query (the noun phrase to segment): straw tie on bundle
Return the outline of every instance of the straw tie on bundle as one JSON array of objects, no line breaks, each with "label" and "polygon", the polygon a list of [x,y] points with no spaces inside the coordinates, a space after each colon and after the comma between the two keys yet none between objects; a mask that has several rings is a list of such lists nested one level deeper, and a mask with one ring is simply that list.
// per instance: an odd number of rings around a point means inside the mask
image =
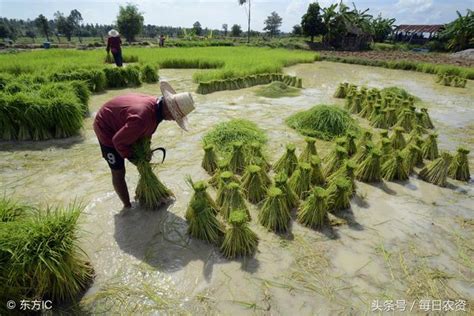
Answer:
[{"label": "straw tie on bundle", "polygon": [[373,149],[369,154],[367,158],[360,164],[356,170],[356,176],[357,180],[364,182],[379,182],[382,180],[381,173],[381,165],[380,160],[381,154],[378,149]]},{"label": "straw tie on bundle", "polygon": [[435,133],[431,133],[425,140],[421,148],[422,149],[423,157],[424,159],[433,160],[439,157],[439,154],[437,140],[438,135]]},{"label": "straw tie on bundle", "polygon": [[325,178],[323,174],[321,163],[321,159],[316,155],[315,155],[311,157],[311,161],[310,164],[312,169],[311,176],[311,184],[314,185],[324,186],[326,182]]},{"label": "straw tie on bundle", "polygon": [[439,186],[444,187],[447,185],[447,181],[448,169],[452,159],[451,155],[448,152],[442,153],[440,157],[433,161],[422,169],[419,174],[421,179],[423,180]]},{"label": "straw tie on bundle", "polygon": [[420,165],[423,163],[422,153],[421,149],[417,146],[415,144],[411,143],[401,152],[402,155],[404,160],[406,169],[409,174],[413,172],[415,166]]},{"label": "straw tie on bundle", "polygon": [[334,92],[334,97],[337,98],[345,98],[346,96],[347,91],[348,87],[348,83],[340,83],[335,93]]},{"label": "straw tie on bundle", "polygon": [[285,172],[288,177],[290,177],[293,173],[297,167],[298,164],[298,160],[296,154],[295,155],[296,147],[292,144],[288,144],[286,147],[286,151],[284,155],[275,163],[274,168],[275,172],[277,173],[281,172]]},{"label": "straw tie on bundle", "polygon": [[469,154],[469,150],[461,147],[457,149],[457,153],[454,157],[449,167],[448,173],[450,177],[457,180],[469,182],[470,176],[469,165],[467,155]]},{"label": "straw tie on bundle", "polygon": [[185,216],[186,219],[189,220],[189,216],[193,213],[195,207],[201,207],[205,206],[205,207],[210,209],[215,215],[219,212],[219,208],[207,191],[208,186],[205,181],[201,181],[195,182],[192,181],[191,177],[187,177],[186,181],[191,187],[195,191],[189,203]]},{"label": "straw tie on bundle", "polygon": [[382,165],[382,176],[386,181],[398,180],[403,181],[408,180],[409,176],[409,171],[408,173],[407,165],[404,160],[402,155],[399,151],[395,151],[391,157]]},{"label": "straw tie on bundle", "polygon": [[270,230],[277,232],[285,232],[288,230],[290,219],[290,212],[284,196],[282,192],[279,188],[273,187],[268,190],[268,194],[260,211],[258,217],[260,224]]},{"label": "straw tie on bundle", "polygon": [[310,137],[306,137],[305,139],[306,145],[302,153],[300,154],[299,159],[300,162],[310,162],[312,154],[313,155],[317,155],[317,152],[315,144],[316,140],[315,138]]},{"label": "straw tie on bundle", "polygon": [[225,258],[231,259],[242,256],[250,256],[254,254],[258,246],[258,237],[248,226],[248,219],[245,211],[234,210],[231,213],[228,220],[230,227],[225,232],[224,239],[220,249]]},{"label": "straw tie on bundle", "polygon": [[339,177],[332,182],[328,189],[328,209],[335,211],[342,210],[350,208],[350,201],[352,194],[350,181],[343,177]]},{"label": "straw tie on bundle", "polygon": [[394,128],[394,132],[391,136],[390,139],[392,144],[392,148],[395,150],[402,150],[406,145],[406,141],[403,134],[405,131],[406,130],[402,127],[397,126],[397,127]]},{"label": "straw tie on bundle", "polygon": [[220,182],[220,176],[222,172],[229,171],[229,164],[228,160],[222,160],[217,163],[217,168],[213,175],[208,181],[209,184],[214,187],[218,187],[218,186]]},{"label": "straw tie on bundle", "polygon": [[344,162],[347,158],[347,152],[345,148],[340,146],[337,146],[325,157],[326,165],[323,170],[324,175],[326,178],[328,177],[343,165]]},{"label": "straw tie on bundle", "polygon": [[300,163],[297,170],[294,172],[289,181],[289,186],[296,194],[300,199],[304,199],[308,196],[311,186],[311,181],[312,169],[310,164],[306,163]]},{"label": "straw tie on bundle", "polygon": [[222,206],[224,201],[224,197],[227,191],[227,185],[231,183],[232,182],[240,183],[239,179],[231,172],[229,171],[225,171],[220,174],[220,176],[216,200],[216,204],[220,207]]},{"label": "straw tie on bundle", "polygon": [[210,175],[213,175],[216,171],[218,167],[218,163],[217,165],[218,160],[214,150],[214,146],[212,145],[205,145],[204,148],[205,154],[201,165],[203,169],[207,171]]},{"label": "straw tie on bundle", "polygon": [[268,188],[265,182],[262,178],[262,171],[260,167],[255,165],[248,166],[244,175],[242,179],[242,187],[244,191],[246,197],[250,202],[255,204],[258,203],[264,199],[267,188]]},{"label": "straw tie on bundle", "polygon": [[243,143],[241,142],[236,142],[233,144],[233,148],[231,156],[229,163],[230,169],[233,173],[241,175],[243,172],[245,168],[246,162],[245,155],[243,149]]},{"label": "straw tie on bundle", "polygon": [[268,171],[271,167],[271,165],[266,159],[262,152],[262,144],[258,142],[252,142],[250,145],[250,153],[247,158],[248,158],[247,165],[257,165],[261,167],[265,170],[263,171]]},{"label": "straw tie on bundle", "polygon": [[235,210],[245,211],[249,220],[251,219],[250,213],[247,207],[239,184],[234,182],[230,182],[232,183],[227,184],[226,192],[223,197],[223,202],[221,210],[221,214],[224,219],[228,220],[232,211]]},{"label": "straw tie on bundle", "polygon": [[328,215],[328,208],[327,204],[328,194],[323,188],[315,187],[312,192],[308,199],[302,204],[298,212],[297,217],[297,221],[302,224],[309,227],[314,228],[321,228],[325,224],[329,222]]}]

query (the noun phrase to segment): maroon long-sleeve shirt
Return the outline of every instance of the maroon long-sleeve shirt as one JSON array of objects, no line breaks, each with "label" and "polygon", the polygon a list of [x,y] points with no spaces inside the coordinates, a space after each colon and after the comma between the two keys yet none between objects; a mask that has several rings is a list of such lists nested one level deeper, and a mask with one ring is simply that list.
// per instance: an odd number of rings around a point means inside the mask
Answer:
[{"label": "maroon long-sleeve shirt", "polygon": [[143,94],[134,94],[132,93],[116,97],[105,103],[97,113],[94,122],[93,127],[99,141],[102,145],[115,148],[123,158],[130,158],[132,154],[131,145],[139,139],[143,137],[150,137],[155,132],[158,125],[162,120],[162,116],[161,109],[157,103],[159,101],[156,96],[152,96]]},{"label": "maroon long-sleeve shirt", "polygon": [[122,43],[120,37],[109,37],[107,41],[107,51],[111,50],[113,54],[117,52],[121,49],[121,45]]}]

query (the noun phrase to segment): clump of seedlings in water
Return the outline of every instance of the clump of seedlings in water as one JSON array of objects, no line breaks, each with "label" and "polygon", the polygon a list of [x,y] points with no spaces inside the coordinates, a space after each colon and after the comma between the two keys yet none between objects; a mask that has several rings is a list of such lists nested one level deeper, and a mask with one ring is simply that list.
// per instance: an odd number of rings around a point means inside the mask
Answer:
[{"label": "clump of seedlings in water", "polygon": [[379,182],[382,180],[381,171],[381,164],[380,160],[381,156],[381,152],[377,149],[373,149],[368,155],[366,159],[359,164],[356,170],[356,176],[357,180],[370,183],[373,182]]},{"label": "clump of seedlings in water", "polygon": [[334,211],[347,209],[350,208],[350,200],[352,195],[352,191],[350,181],[343,177],[339,177],[334,180],[330,185],[328,189],[328,208]]},{"label": "clump of seedlings in water", "polygon": [[140,175],[136,190],[136,197],[142,207],[149,209],[156,209],[161,205],[168,202],[174,195],[158,178],[153,171],[152,165],[149,160],[152,156],[151,145],[151,138],[142,138],[133,145],[133,155],[136,166]]},{"label": "clump of seedlings in water", "polygon": [[403,181],[408,180],[409,174],[407,166],[401,153],[397,150],[391,156],[382,166],[382,176],[385,180],[390,181],[396,180]]},{"label": "clump of seedlings in water", "polygon": [[311,156],[316,155],[317,155],[317,150],[315,145],[316,139],[311,137],[306,137],[305,139],[306,145],[302,153],[300,154],[299,159],[300,162],[310,162],[311,158]]},{"label": "clump of seedlings in water", "polygon": [[288,177],[283,173],[279,173],[274,177],[275,186],[281,190],[284,197],[289,210],[290,210],[297,207],[299,203],[299,198],[296,194],[290,187],[288,183]]},{"label": "clump of seedlings in water", "polygon": [[227,185],[233,182],[238,183],[240,183],[239,179],[230,171],[225,171],[220,174],[220,175],[217,194],[216,200],[216,204],[220,207],[222,206],[225,198],[225,195],[228,194],[228,190]]},{"label": "clump of seedlings in water", "polygon": [[322,167],[322,163],[320,157],[316,155],[312,155],[310,163],[312,169],[311,176],[311,184],[321,186],[325,185],[326,181],[323,172]]},{"label": "clump of seedlings in water", "polygon": [[206,241],[215,244],[219,244],[223,235],[224,231],[223,225],[218,220],[216,216],[218,210],[217,206],[207,192],[206,193],[207,186],[204,181],[195,182],[194,184],[190,178],[187,180],[194,190],[194,194],[188,206],[185,217],[188,222],[188,232],[191,237]]},{"label": "clump of seedlings in water", "polygon": [[470,179],[470,175],[468,159],[467,155],[469,154],[469,150],[461,147],[457,149],[457,153],[452,160],[451,164],[450,164],[448,172],[450,177],[457,180],[464,181],[468,182]]},{"label": "clump of seedlings in water", "polygon": [[248,226],[248,219],[245,211],[236,210],[231,212],[228,220],[230,227],[225,232],[224,238],[220,249],[222,253],[226,258],[230,259],[242,256],[250,256],[254,254],[258,246],[258,237]]},{"label": "clump of seedlings in water", "polygon": [[222,172],[229,171],[229,161],[227,160],[222,160],[217,162],[217,168],[213,175],[208,181],[209,184],[214,187],[218,187],[218,186],[220,182],[220,176]]},{"label": "clump of seedlings in water", "polygon": [[439,157],[439,152],[438,148],[437,139],[438,135],[435,133],[431,133],[425,140],[423,144],[421,150],[422,148],[423,157],[424,159],[433,160]]},{"label": "clump of seedlings in water", "polygon": [[235,142],[233,145],[231,156],[229,163],[230,170],[234,173],[239,175],[243,173],[246,164],[246,160],[243,148],[243,143],[241,142]]},{"label": "clump of seedlings in water", "polygon": [[333,173],[341,167],[346,159],[347,159],[347,152],[345,148],[341,146],[337,146],[325,157],[326,165],[323,170],[324,176],[327,177]]},{"label": "clump of seedlings in water", "polygon": [[218,160],[214,150],[214,146],[212,145],[205,145],[204,148],[205,154],[201,165],[203,169],[207,171],[210,175],[213,175],[216,171],[218,167]]},{"label": "clump of seedlings in water", "polygon": [[247,160],[247,165],[257,165],[261,167],[266,171],[268,171],[271,167],[270,163],[268,162],[262,152],[262,144],[258,142],[252,142],[250,145],[250,152],[248,156],[247,155],[248,162]]},{"label": "clump of seedlings in water", "polygon": [[244,175],[242,179],[242,187],[247,198],[250,202],[255,204],[261,202],[265,197],[266,191],[268,187],[265,182],[262,178],[262,170],[260,166],[253,165],[248,166]]},{"label": "clump of seedlings in water", "polygon": [[402,150],[406,145],[406,141],[403,134],[405,131],[406,130],[402,127],[398,126],[394,128],[394,132],[390,138],[393,150]]},{"label": "clump of seedlings in water", "polygon": [[337,98],[345,98],[346,96],[347,91],[349,83],[340,83],[335,93],[334,92],[334,97]]},{"label": "clump of seedlings in water", "polygon": [[280,172],[284,172],[289,177],[291,176],[297,167],[298,163],[298,160],[296,154],[295,155],[296,147],[292,144],[288,144],[286,147],[286,151],[284,155],[275,163],[274,168],[275,172],[279,173]]},{"label": "clump of seedlings in water", "polygon": [[402,151],[401,152],[402,155],[404,160],[407,172],[410,174],[413,172],[415,166],[423,164],[422,152],[420,148],[415,144],[411,143]]},{"label": "clump of seedlings in water", "polygon": [[324,225],[329,222],[328,215],[328,209],[327,202],[328,196],[327,191],[321,188],[317,187],[312,190],[312,191],[309,197],[301,206],[298,212],[297,217],[297,221],[302,224],[309,227],[314,228],[320,228]]},{"label": "clump of seedlings in water", "polygon": [[233,210],[238,210],[245,211],[250,221],[251,218],[250,213],[245,203],[244,197],[239,184],[235,182],[232,182],[228,184],[227,183],[225,193],[223,199],[221,210],[221,214],[224,219],[228,220],[230,215]]},{"label": "clump of seedlings in water", "polygon": [[427,165],[420,171],[419,175],[421,179],[430,183],[443,187],[447,185],[448,168],[449,168],[452,158],[450,154],[444,151],[441,156],[433,161]]},{"label": "clump of seedlings in water", "polygon": [[311,181],[312,169],[310,164],[306,163],[300,163],[297,170],[294,172],[289,181],[289,186],[296,194],[300,199],[305,199],[309,193],[311,186]]},{"label": "clump of seedlings in water", "polygon": [[369,155],[370,153],[375,147],[373,143],[369,141],[368,143],[367,141],[352,159],[357,165],[361,164]]},{"label": "clump of seedlings in water", "polygon": [[290,219],[290,212],[285,197],[280,189],[276,187],[271,187],[268,191],[268,195],[265,200],[263,205],[258,215],[258,219],[261,225],[265,227],[269,230],[276,232],[285,232],[288,230]]}]

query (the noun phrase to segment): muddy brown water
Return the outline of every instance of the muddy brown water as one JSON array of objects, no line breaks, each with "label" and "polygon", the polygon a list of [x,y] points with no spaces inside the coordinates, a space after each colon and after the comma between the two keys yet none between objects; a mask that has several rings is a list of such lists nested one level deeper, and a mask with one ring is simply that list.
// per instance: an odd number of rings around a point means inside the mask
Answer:
[{"label": "muddy brown water", "polygon": [[[281,236],[268,232],[256,223],[258,209],[251,207],[253,218],[251,225],[260,238],[258,253],[252,258],[229,261],[223,258],[216,248],[187,236],[184,214],[192,192],[184,180],[186,174],[197,180],[209,178],[200,166],[203,153],[200,141],[203,135],[217,123],[238,117],[250,119],[266,131],[269,139],[267,153],[273,162],[283,153],[285,143],[294,142],[302,149],[303,138],[285,125],[283,120],[290,114],[317,104],[342,104],[331,96],[340,81],[377,87],[398,86],[423,99],[440,134],[440,148],[453,150],[460,144],[474,150],[474,85],[469,81],[467,89],[444,87],[435,83],[432,75],[411,72],[325,62],[287,67],[284,72],[303,78],[305,88],[299,97],[275,99],[255,97],[255,88],[194,96],[198,108],[190,117],[192,131],[184,134],[173,122],[162,123],[153,139],[153,143],[168,148],[167,161],[157,169],[160,179],[175,192],[177,202],[159,211],[145,211],[134,205],[132,210],[122,211],[120,201],[113,192],[108,167],[102,158],[92,127],[93,114],[109,98],[131,91],[158,94],[158,85],[144,85],[137,89],[114,90],[93,96],[90,102],[92,117],[86,119],[81,137],[36,143],[0,143],[0,190],[19,199],[38,204],[67,204],[76,198],[86,206],[82,219],[82,247],[88,255],[97,275],[93,285],[79,302],[82,308],[91,312],[157,314],[294,314],[363,314],[371,311],[374,300],[406,300],[415,313],[420,299],[465,300],[471,307],[474,295],[474,185],[450,180],[449,188],[440,188],[412,177],[405,183],[390,182],[374,185],[358,183],[358,194],[353,200],[351,209],[334,216],[334,226],[322,231],[314,231],[292,222],[291,233]],[[169,80],[177,91],[195,91],[196,86],[191,80],[193,70],[160,70],[161,79]],[[137,182],[137,170],[127,162],[127,181],[132,195]],[[318,141],[317,145],[321,156],[326,153],[330,144]],[[470,153],[470,168],[474,171],[474,155]]]}]

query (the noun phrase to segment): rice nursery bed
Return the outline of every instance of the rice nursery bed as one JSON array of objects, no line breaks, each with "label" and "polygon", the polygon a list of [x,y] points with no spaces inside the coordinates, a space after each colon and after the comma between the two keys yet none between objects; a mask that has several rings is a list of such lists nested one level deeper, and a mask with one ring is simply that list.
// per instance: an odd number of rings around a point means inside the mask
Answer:
[{"label": "rice nursery bed", "polygon": [[[131,210],[120,210],[121,204],[112,191],[109,172],[95,141],[90,116],[84,119],[84,142],[72,144],[67,140],[52,140],[39,144],[0,143],[0,189],[25,200],[67,202],[76,196],[85,197],[87,206],[81,216],[86,233],[81,245],[87,254],[96,274],[92,287],[78,303],[77,311],[94,313],[245,314],[261,313],[289,314],[297,308],[302,315],[360,312],[370,312],[373,301],[388,297],[408,300],[466,300],[468,311],[472,303],[470,292],[474,229],[472,222],[472,182],[468,182],[473,165],[470,149],[474,135],[462,138],[464,120],[452,125],[444,111],[447,94],[455,96],[457,101],[448,105],[460,105],[472,111],[470,89],[433,90],[421,74],[396,72],[398,80],[386,75],[392,70],[354,66],[354,72],[346,72],[348,65],[328,63],[287,67],[288,75],[300,77],[305,82],[301,95],[293,98],[259,98],[253,93],[257,88],[196,96],[197,111],[190,117],[192,129],[189,134],[181,133],[175,124],[163,123],[152,141],[166,147],[169,153],[166,162],[152,170],[176,197],[176,201],[157,210],[148,210],[136,204]],[[284,123],[286,119],[297,112],[310,110],[317,103],[342,110],[354,126],[324,139],[317,135],[304,136]],[[181,92],[192,89],[192,70],[163,70],[159,73]],[[342,74],[358,86],[350,89],[360,94],[356,105],[346,103],[346,98],[332,98]],[[119,90],[108,90],[104,94],[92,95],[88,106],[92,113],[110,97],[124,93]],[[133,167],[126,169],[130,189],[139,184],[142,174]],[[372,126],[381,120],[376,116],[388,116],[390,124],[383,128]],[[157,87],[144,85],[133,89],[153,94]],[[407,77],[418,83],[412,90],[407,83]],[[428,182],[443,184],[444,179],[448,187],[437,186]],[[8,220],[18,215],[0,215]],[[395,86],[406,89],[385,89]]]}]

